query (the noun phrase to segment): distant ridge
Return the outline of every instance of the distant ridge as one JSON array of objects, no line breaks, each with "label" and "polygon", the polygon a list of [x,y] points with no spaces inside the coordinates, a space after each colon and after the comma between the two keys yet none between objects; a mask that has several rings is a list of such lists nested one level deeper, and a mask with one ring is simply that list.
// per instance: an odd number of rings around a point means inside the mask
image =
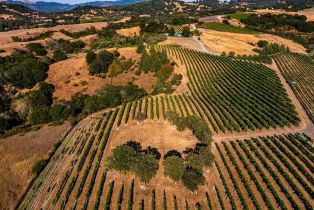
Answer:
[{"label": "distant ridge", "polygon": [[142,2],[147,0],[128,0],[108,1],[96,1],[73,5],[54,2],[45,2],[41,1],[35,2],[31,2],[27,0],[0,0],[0,2],[8,4],[17,4],[25,6],[35,11],[46,12],[60,12],[69,11],[77,7],[82,6],[94,6],[101,7],[119,5],[125,5],[137,3]]}]

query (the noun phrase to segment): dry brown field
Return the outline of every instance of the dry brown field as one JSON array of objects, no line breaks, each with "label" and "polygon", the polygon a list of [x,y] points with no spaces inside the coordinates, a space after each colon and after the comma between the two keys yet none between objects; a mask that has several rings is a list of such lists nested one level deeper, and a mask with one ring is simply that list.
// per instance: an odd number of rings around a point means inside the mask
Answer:
[{"label": "dry brown field", "polygon": [[140,33],[140,27],[136,26],[136,27],[127,28],[123,29],[120,29],[116,31],[119,35],[126,37],[138,36]]},{"label": "dry brown field", "polygon": [[261,40],[265,40],[271,43],[277,43],[282,44],[289,47],[291,51],[297,53],[306,54],[306,49],[301,45],[290,40],[285,39],[275,35],[258,33],[259,34],[243,34],[226,32],[222,32],[211,30],[205,29],[201,29],[202,33],[201,40],[212,54],[216,54],[220,55],[223,51],[227,53],[231,51],[235,52],[236,54],[243,55],[253,55],[258,54],[252,50],[257,47],[257,42]]},{"label": "dry brown field", "polygon": [[[58,62],[51,65],[48,72],[48,77],[45,82],[55,85],[55,89],[54,96],[59,100],[63,99],[70,100],[72,95],[79,92],[90,95],[94,94],[100,89],[108,85],[125,85],[129,82],[132,82],[136,84],[140,87],[145,89],[147,92],[151,92],[156,80],[153,74],[154,73],[142,74],[139,76],[135,75],[134,71],[129,71],[121,74],[114,78],[108,78],[110,77],[102,78],[97,76],[93,76],[89,74],[88,66],[85,57],[86,53],[81,53],[63,61]],[[127,59],[131,59],[137,62],[139,61],[140,55],[136,53],[136,48],[122,48],[118,50],[122,56],[123,56]]]},{"label": "dry brown field", "polygon": [[107,26],[107,22],[97,22],[95,23],[87,23],[77,24],[63,25],[59,25],[54,27],[46,28],[23,29],[14,30],[6,32],[0,32],[0,44],[3,44],[13,42],[12,38],[10,37],[15,36],[16,36],[20,38],[28,38],[49,31],[59,31],[63,29],[70,32],[75,32],[82,31],[93,26],[97,29],[99,29]]},{"label": "dry brown field", "polygon": [[45,126],[36,131],[32,131],[23,135],[20,134],[0,140],[0,162],[1,166],[0,171],[0,191],[1,189],[0,198],[0,209],[13,209],[28,187],[32,180],[35,176],[32,172],[32,168],[37,161],[48,158],[48,152],[52,149],[54,144],[60,142],[69,129],[71,124],[67,122],[58,126]]}]

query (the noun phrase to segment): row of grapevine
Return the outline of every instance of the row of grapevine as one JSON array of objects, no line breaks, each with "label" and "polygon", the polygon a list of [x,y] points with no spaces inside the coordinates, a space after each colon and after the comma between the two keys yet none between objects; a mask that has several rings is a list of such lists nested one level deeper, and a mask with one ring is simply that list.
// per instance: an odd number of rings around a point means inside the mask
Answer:
[{"label": "row of grapevine", "polygon": [[[144,114],[147,120],[155,120],[153,119],[159,120],[161,116],[164,120],[166,117],[166,113],[173,111],[183,116],[195,115],[199,115],[199,113],[194,106],[192,100],[190,96],[185,94],[181,95],[166,95],[147,97],[143,99],[136,101],[128,103],[122,105],[118,114],[117,126],[121,126],[129,122],[134,121],[139,114]],[[160,112],[162,114],[160,117]]]},{"label": "row of grapevine", "polygon": [[[61,203],[61,209],[65,209],[69,200],[71,196],[75,199],[74,207],[73,205],[72,209],[76,209],[77,201],[80,197],[82,192],[85,187],[85,184],[87,179],[90,174],[92,166],[94,163],[95,158],[100,144],[100,142],[105,134],[105,129],[103,126],[99,131],[95,130],[94,134],[91,139],[89,139],[88,143],[81,157],[77,167],[76,174],[73,174],[71,183],[70,184],[67,189],[67,191],[65,197]],[[112,114],[112,112],[108,113],[105,119],[103,124],[104,126],[108,124]],[[73,189],[74,190],[75,186],[78,186],[74,197],[74,192],[72,193]],[[89,157],[89,161],[88,162],[84,161]],[[96,133],[98,134],[96,139]],[[96,173],[94,170],[94,174]],[[97,169],[97,164],[96,167]],[[85,169],[82,168],[84,167]]]},{"label": "row of grapevine", "polygon": [[314,84],[314,64],[310,62],[305,60],[301,57],[294,55],[286,54],[288,55],[279,55],[274,57],[275,61],[279,68],[285,79],[292,89],[305,109],[313,123],[314,121],[314,88],[313,90]]},{"label": "row of grapevine", "polygon": [[98,118],[98,122],[91,123],[90,126],[85,126],[85,128],[90,128],[78,137],[79,143],[70,152],[65,156],[66,160],[60,160],[59,167],[63,170],[57,171],[61,174],[56,177],[51,177],[52,180],[48,183],[49,189],[48,193],[43,193],[42,198],[47,197],[48,199],[43,207],[48,208],[52,208],[58,204],[62,210],[67,208],[78,209],[76,208],[84,209],[88,209],[89,203],[92,197],[92,193],[96,191],[95,187],[101,178],[96,178],[102,176],[103,173],[99,171],[103,157],[104,151],[112,129],[113,125],[116,120],[119,110],[117,107],[114,111],[110,111],[102,115]]},{"label": "row of grapevine", "polygon": [[[193,107],[198,108],[203,112],[214,131],[231,132],[238,132],[272,127],[283,126],[298,125],[300,121],[293,105],[275,72],[262,65],[212,55],[196,51],[175,46],[158,46],[159,49],[165,50],[174,57],[176,57],[186,68],[190,82],[188,86],[190,90],[190,95],[193,99]],[[172,110],[182,114],[184,104],[177,111],[173,105]],[[170,110],[170,105],[168,105],[168,99],[172,103],[173,99],[170,95],[170,99],[166,98],[167,106]]]},{"label": "row of grapevine", "polygon": [[[313,163],[306,154],[314,155],[312,151],[300,146],[301,139],[305,139],[305,134],[292,134],[277,136],[254,138],[247,140],[240,140],[228,142],[216,143],[216,147],[221,161],[216,158],[215,166],[222,182],[225,194],[221,194],[222,189],[217,189],[221,196],[225,196],[230,203],[231,208],[235,209],[238,204],[241,204],[243,209],[248,209],[251,201],[255,209],[276,209],[279,205],[281,209],[313,209],[313,179],[314,177],[310,167]],[[312,142],[312,138],[306,137],[308,141]],[[221,197],[219,203],[221,203],[225,200]],[[233,198],[238,195],[239,201]],[[222,172],[222,169],[227,171],[227,173]],[[291,144],[296,141],[299,144]],[[232,183],[232,186],[226,183]],[[307,167],[306,163],[310,164]]]}]

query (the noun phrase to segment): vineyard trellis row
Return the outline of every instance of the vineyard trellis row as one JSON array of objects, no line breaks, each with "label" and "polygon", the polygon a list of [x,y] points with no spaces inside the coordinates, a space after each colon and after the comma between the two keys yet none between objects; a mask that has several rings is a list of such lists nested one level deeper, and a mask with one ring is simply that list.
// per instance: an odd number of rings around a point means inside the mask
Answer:
[{"label": "vineyard trellis row", "polygon": [[224,131],[236,132],[272,127],[298,125],[300,121],[293,105],[275,72],[262,65],[212,55],[205,53],[183,48],[176,46],[167,46],[161,45],[156,48],[165,51],[178,59],[186,68],[190,82],[188,86],[190,90],[190,94],[205,114],[212,127],[216,132],[219,130]]},{"label": "vineyard trellis row", "polygon": [[265,128],[272,128],[295,125],[299,125],[300,120],[294,106],[293,105],[281,83],[279,78],[274,71],[262,65],[251,62],[236,60],[230,58],[215,56],[209,54],[175,46],[157,45],[157,50],[163,50],[175,57],[186,66],[188,76],[190,81],[187,85],[190,91],[182,94],[176,94],[152,96],[141,99],[136,101],[123,104],[118,115],[118,126],[119,126],[134,120],[139,113],[145,114],[147,118],[152,120],[160,118],[160,111],[164,120],[167,112],[175,112],[182,116],[197,115],[201,117],[207,121],[214,132],[245,132],[249,130],[253,130]]},{"label": "vineyard trellis row", "polygon": [[314,123],[314,89],[313,91],[314,83],[314,64],[307,61],[297,55],[287,54],[285,55],[279,55],[274,57],[274,59],[281,72],[285,79],[292,89],[301,103],[307,113],[312,121]]},{"label": "vineyard trellis row", "polygon": [[[61,172],[59,179],[51,180],[44,190],[44,194],[38,200],[42,200],[48,197],[47,205],[35,207],[68,209],[108,209],[114,206],[118,209],[126,208],[131,209],[135,206],[139,208],[149,205],[153,209],[160,207],[166,209],[182,206],[187,207],[191,205],[197,208],[203,208],[205,203],[209,208],[214,209],[218,206],[223,209],[231,208],[236,209],[262,208],[275,209],[279,206],[283,209],[313,209],[313,198],[313,175],[312,171],[314,150],[312,144],[312,139],[305,135],[300,133],[257,138],[245,140],[225,141],[216,144],[218,155],[212,167],[216,168],[220,179],[216,179],[212,184],[214,193],[203,192],[202,199],[189,204],[188,199],[182,199],[179,194],[167,194],[164,188],[152,189],[151,193],[146,193],[137,198],[139,192],[136,184],[139,180],[124,180],[119,186],[118,181],[103,169],[104,153],[112,129],[123,125],[128,108],[137,103],[137,112],[140,103],[142,103],[142,112],[145,108],[145,101],[147,101],[147,113],[149,113],[152,106],[149,102],[154,101],[153,106],[154,115],[156,118],[156,104],[164,102],[166,108],[166,96],[154,96],[152,101],[150,97],[139,102],[124,104],[124,113],[121,113],[122,106],[97,117],[85,127],[79,125],[75,131],[79,134],[75,136],[72,146],[76,149],[69,148],[64,150],[63,156],[71,157],[67,167]],[[190,109],[186,99],[188,95],[177,96],[172,96],[175,106],[182,105],[182,98],[186,103],[187,109],[182,106],[182,110],[185,116]],[[170,97],[168,97],[170,108],[174,108]],[[78,168],[82,173],[78,174]],[[117,125],[120,120],[121,125]],[[161,195],[156,195],[157,191]]]},{"label": "vineyard trellis row", "polygon": [[[219,178],[213,179],[207,178],[213,175],[204,173],[206,180],[213,180],[210,187],[201,192],[200,199],[192,202],[186,197],[181,197],[180,193],[173,194],[162,186],[142,192],[138,189],[139,183],[137,178],[126,180],[119,180],[105,169],[106,149],[112,133],[134,121],[139,113],[145,113],[147,121],[164,120],[167,112],[174,111],[183,116],[198,115],[207,121],[214,132],[238,132],[272,127],[298,125],[299,121],[297,114],[278,78],[270,69],[257,64],[213,56],[208,54],[172,46],[156,46],[160,49],[165,50],[186,65],[190,82],[188,86],[190,91],[182,94],[148,96],[142,99],[126,103],[109,111],[88,118],[79,123],[66,138],[47,167],[26,196],[18,209],[54,209],[108,209],[114,206],[118,209],[149,208],[155,209],[159,208],[168,209],[172,207],[202,208],[206,205],[211,209],[221,208],[244,209],[257,208],[280,209],[313,209],[313,179],[314,153],[313,140],[304,134],[299,133],[256,138],[229,142],[216,143],[215,162],[210,171],[217,171]],[[38,193],[34,189],[41,189]]]},{"label": "vineyard trellis row", "polygon": [[[310,168],[305,167],[301,170],[295,171],[295,168],[303,166],[302,160],[297,154],[302,155],[302,147],[292,146],[294,145],[286,146],[287,141],[292,141],[300,144],[306,137],[308,142],[314,142],[303,134],[297,133],[295,134],[255,138],[245,140],[229,141],[225,141],[221,143],[216,143],[216,147],[221,161],[216,158],[215,166],[220,176],[225,191],[225,195],[228,199],[231,207],[236,206],[240,201],[243,209],[248,208],[251,202],[257,208],[275,209],[279,206],[283,209],[313,209],[313,199],[312,194],[313,184],[311,181],[314,177]],[[240,200],[235,200],[235,205],[233,198],[238,196]],[[232,185],[226,185],[227,181],[233,183]],[[222,169],[227,171],[228,173],[222,172]],[[293,161],[290,157],[296,157]],[[255,199],[260,196],[263,199]],[[220,194],[223,189],[219,189]],[[313,151],[309,153],[313,154]]]}]

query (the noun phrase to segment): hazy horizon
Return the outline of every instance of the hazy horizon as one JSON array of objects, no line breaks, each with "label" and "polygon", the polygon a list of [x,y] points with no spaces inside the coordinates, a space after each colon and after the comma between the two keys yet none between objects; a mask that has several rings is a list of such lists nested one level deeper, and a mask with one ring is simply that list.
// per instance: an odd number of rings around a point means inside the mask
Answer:
[{"label": "hazy horizon", "polygon": [[101,1],[117,1],[115,0],[29,0],[32,2],[40,1],[49,2],[56,2],[60,3],[73,4],[79,4],[88,2]]},{"label": "hazy horizon", "polygon": [[[60,3],[73,4],[71,5],[75,4],[79,4],[88,2],[101,1],[118,1],[116,0],[30,0],[28,1],[35,2],[41,1],[48,2],[56,2]],[[190,0],[182,0],[185,1],[192,1]]]}]

